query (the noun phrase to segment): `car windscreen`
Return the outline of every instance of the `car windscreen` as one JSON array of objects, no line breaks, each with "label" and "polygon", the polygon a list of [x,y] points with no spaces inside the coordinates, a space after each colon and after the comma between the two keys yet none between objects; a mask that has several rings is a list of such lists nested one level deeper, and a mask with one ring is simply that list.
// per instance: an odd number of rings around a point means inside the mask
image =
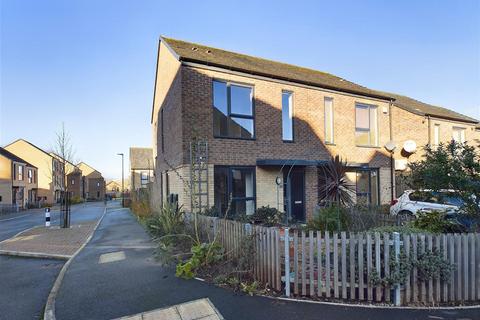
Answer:
[{"label": "car windscreen", "polygon": [[415,191],[409,194],[409,199],[412,201],[416,201],[432,203],[449,205],[458,206],[463,206],[464,202],[459,196],[451,192],[446,192],[424,191]]}]

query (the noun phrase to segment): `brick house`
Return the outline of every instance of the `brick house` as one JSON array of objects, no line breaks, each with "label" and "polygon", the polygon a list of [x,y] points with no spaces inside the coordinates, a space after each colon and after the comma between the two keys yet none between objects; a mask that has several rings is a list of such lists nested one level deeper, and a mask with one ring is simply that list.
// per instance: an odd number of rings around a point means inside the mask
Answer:
[{"label": "brick house", "polygon": [[57,203],[60,199],[61,193],[64,189],[63,184],[63,172],[61,162],[59,158],[29,142],[23,139],[19,139],[4,147],[6,150],[30,163],[37,168],[38,187],[37,192],[37,200],[48,204]]},{"label": "brick house", "polygon": [[135,147],[131,147],[129,151],[130,173],[130,185],[132,191],[137,191],[140,189],[147,189],[149,184],[153,179],[153,152],[152,148]]},{"label": "brick house", "polygon": [[82,185],[83,194],[82,198],[89,200],[103,200],[105,196],[105,180],[100,172],[84,162],[80,162],[77,166],[82,173],[81,183]]},{"label": "brick house", "polygon": [[213,206],[225,210],[230,202],[233,213],[250,213],[262,206],[274,207],[287,212],[295,219],[301,221],[312,215],[319,201],[325,162],[337,154],[348,162],[349,171],[348,176],[355,187],[356,201],[373,205],[389,203],[392,199],[394,183],[393,162],[384,146],[394,138],[393,120],[401,108],[395,105],[395,97],[390,94],[372,90],[327,73],[163,37],[159,41],[156,77],[152,110],[153,157],[155,161],[155,179],[153,185],[153,206],[159,206],[171,194],[177,194],[179,202],[188,210],[197,210]]},{"label": "brick house", "polygon": [[22,209],[32,206],[38,205],[37,196],[38,181],[37,178],[37,167],[31,164],[3,148],[0,147],[0,206],[5,205],[15,205]]}]

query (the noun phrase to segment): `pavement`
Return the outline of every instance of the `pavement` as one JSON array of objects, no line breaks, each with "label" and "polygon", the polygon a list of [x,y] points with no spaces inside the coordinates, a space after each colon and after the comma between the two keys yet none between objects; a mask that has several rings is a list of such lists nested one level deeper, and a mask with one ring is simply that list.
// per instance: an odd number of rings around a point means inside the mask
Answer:
[{"label": "pavement", "polygon": [[[0,320],[23,320],[40,319],[43,315],[43,309],[53,284],[65,261],[50,259],[46,259],[4,256],[0,256]],[[5,240],[24,230],[44,224],[43,210],[33,209],[18,214],[0,217],[0,240]],[[82,224],[87,221],[99,220],[104,211],[104,207],[103,203],[90,203],[72,206],[72,224]],[[59,224],[58,211],[53,211],[52,226]]]},{"label": "pavement", "polygon": [[154,245],[144,230],[130,213],[128,209],[116,208],[109,208],[105,217],[89,243],[74,259],[66,273],[56,301],[56,316],[58,320],[79,319],[112,319],[134,315],[140,320],[145,312],[165,308],[200,299],[208,298],[223,317],[230,320],[241,319],[255,320],[276,319],[280,320],[311,319],[387,319],[391,320],[416,319],[480,319],[480,309],[418,309],[374,308],[327,304],[323,304],[288,301],[258,296],[253,297],[221,288],[196,280],[184,280],[175,277],[173,269],[161,266],[153,257]]},{"label": "pavement", "polygon": [[79,249],[93,231],[97,221],[91,221],[80,224],[74,224],[69,228],[49,227],[34,227],[18,234],[14,237],[0,242],[0,254],[31,255],[41,255],[55,257],[62,257],[68,259]]}]

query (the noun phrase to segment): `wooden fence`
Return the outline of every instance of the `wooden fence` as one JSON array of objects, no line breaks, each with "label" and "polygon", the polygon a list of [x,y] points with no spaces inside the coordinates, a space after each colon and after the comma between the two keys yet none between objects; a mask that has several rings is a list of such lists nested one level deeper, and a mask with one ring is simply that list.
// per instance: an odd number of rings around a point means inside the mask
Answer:
[{"label": "wooden fence", "polygon": [[[202,237],[211,240],[215,239],[221,243],[228,255],[235,257],[242,255],[242,240],[251,235],[254,242],[254,277],[260,282],[276,290],[284,292],[286,296],[303,296],[360,301],[385,302],[405,305],[413,303],[429,304],[471,301],[480,301],[480,233],[435,235],[421,234],[401,235],[397,233],[348,233],[308,232],[253,225],[235,221],[197,215],[197,225]],[[405,284],[399,285],[374,281],[375,279],[386,278],[393,274],[391,260],[399,257],[401,252],[416,259],[431,251],[441,253],[442,257],[455,266],[448,281],[442,280],[438,274],[426,281],[422,281],[421,271],[414,266],[407,275]],[[191,214],[189,220],[195,217]]]}]

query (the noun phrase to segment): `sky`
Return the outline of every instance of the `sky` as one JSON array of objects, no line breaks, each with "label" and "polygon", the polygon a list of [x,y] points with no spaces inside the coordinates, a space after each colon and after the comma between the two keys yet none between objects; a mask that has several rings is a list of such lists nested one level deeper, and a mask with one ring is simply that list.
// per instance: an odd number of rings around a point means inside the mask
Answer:
[{"label": "sky", "polygon": [[311,68],[331,73],[370,88],[403,94],[432,104],[444,106],[480,120],[480,0],[368,1],[200,1],[84,0],[78,1],[0,0],[0,147],[21,137],[45,149],[53,147],[56,132],[60,130],[63,122],[71,138],[77,161],[84,161],[103,173],[105,178],[119,178],[121,174],[121,160],[117,153],[126,154],[125,171],[128,175],[128,152],[130,146],[151,146],[151,114],[158,38],[162,35]]}]

